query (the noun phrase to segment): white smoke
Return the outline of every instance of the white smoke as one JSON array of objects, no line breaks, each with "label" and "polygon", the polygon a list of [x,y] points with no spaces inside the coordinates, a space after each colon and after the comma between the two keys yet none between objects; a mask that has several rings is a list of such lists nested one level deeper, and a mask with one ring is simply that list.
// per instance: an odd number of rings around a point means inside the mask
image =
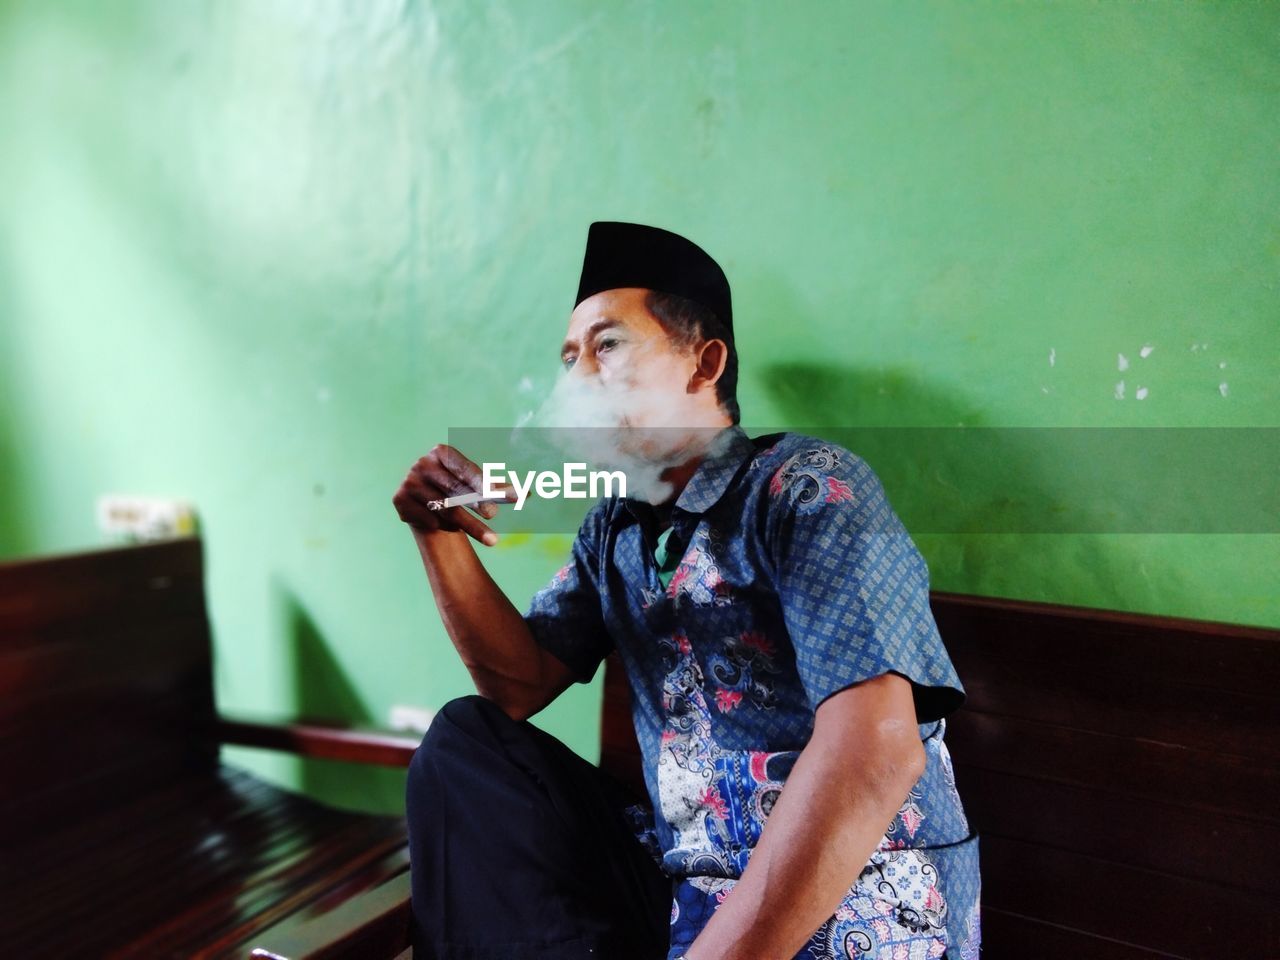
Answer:
[{"label": "white smoke", "polygon": [[[517,421],[512,445],[551,444],[564,456],[587,463],[589,469],[622,470],[627,476],[627,496],[651,503],[664,503],[673,493],[673,485],[661,474],[695,457],[708,455],[722,428],[690,423],[695,413],[687,395],[671,389],[639,384],[620,376],[606,383],[567,371],[560,374],[544,401],[535,409],[528,409]],[[538,438],[519,435],[537,432]],[[643,356],[636,356],[633,361],[643,362]]]}]

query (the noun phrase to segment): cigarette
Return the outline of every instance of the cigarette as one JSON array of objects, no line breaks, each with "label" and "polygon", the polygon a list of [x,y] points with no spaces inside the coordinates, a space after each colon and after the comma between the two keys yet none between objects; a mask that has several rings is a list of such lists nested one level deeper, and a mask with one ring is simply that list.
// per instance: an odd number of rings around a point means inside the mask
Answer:
[{"label": "cigarette", "polygon": [[468,506],[480,502],[503,502],[507,499],[505,495],[487,497],[478,492],[471,492],[465,494],[428,501],[427,506],[429,510],[438,511],[455,507]]}]

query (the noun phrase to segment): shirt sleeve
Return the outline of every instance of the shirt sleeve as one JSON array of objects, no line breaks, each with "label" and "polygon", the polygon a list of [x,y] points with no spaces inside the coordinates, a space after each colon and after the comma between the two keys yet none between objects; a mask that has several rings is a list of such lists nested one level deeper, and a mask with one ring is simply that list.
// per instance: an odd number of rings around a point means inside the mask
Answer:
[{"label": "shirt sleeve", "polygon": [[604,622],[599,584],[600,580],[599,536],[603,514],[603,500],[586,515],[574,541],[569,559],[552,577],[549,583],[533,596],[524,617],[535,641],[568,666],[574,673],[576,682],[587,683],[593,679],[598,667],[614,646]]},{"label": "shirt sleeve", "polygon": [[893,671],[911,681],[918,723],[934,722],[963,705],[965,692],[941,639],[930,608],[928,571],[924,560],[886,498],[881,482],[867,463],[843,447],[816,440],[787,459],[770,478],[768,523],[775,580],[784,621],[794,646],[799,676],[813,709],[831,695],[858,682]]}]

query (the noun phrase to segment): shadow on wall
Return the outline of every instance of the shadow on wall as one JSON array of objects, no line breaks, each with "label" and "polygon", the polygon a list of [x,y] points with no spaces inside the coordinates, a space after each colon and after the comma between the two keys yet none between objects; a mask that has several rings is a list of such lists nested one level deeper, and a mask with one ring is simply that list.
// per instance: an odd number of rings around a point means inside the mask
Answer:
[{"label": "shadow on wall", "polygon": [[[372,717],[315,621],[293,592],[276,577],[273,584],[273,594],[282,616],[282,627],[293,665],[296,709],[301,718],[339,722],[355,726],[386,726]],[[323,802],[347,809],[403,815],[406,775],[405,770],[326,760],[305,759],[300,762],[299,787],[305,793]],[[354,639],[352,648],[367,656],[376,656],[377,637],[357,646]]]},{"label": "shadow on wall", "polygon": [[[966,403],[897,368],[860,369],[835,364],[792,362],[762,366],[755,375],[785,420],[781,426],[842,443],[867,461],[881,478],[889,499],[928,558],[938,589],[1124,609],[1160,610],[1170,594],[1191,589],[1184,576],[1158,558],[1141,553],[1150,542],[1104,534],[1117,520],[1106,503],[1094,500],[1073,478],[1051,471],[1046,453],[1055,440],[1053,429],[980,429],[983,418]],[[1059,511],[1082,532],[1052,532],[1056,517],[1041,517],[1040,511]],[[1080,463],[1083,474],[1106,466]],[[926,462],[944,467],[938,472],[922,466]],[[943,455],[936,448],[939,436],[945,439]]]},{"label": "shadow on wall", "polygon": [[17,375],[18,350],[9,324],[17,315],[12,274],[6,258],[0,256],[0,558],[31,555],[37,549],[25,494],[26,477],[21,453],[25,431],[20,419],[21,406],[18,395],[21,385]]},{"label": "shadow on wall", "polygon": [[[1168,498],[1152,493],[1151,481],[1163,478],[1178,487],[1179,472],[1136,460],[1123,435],[1101,428],[1071,437],[1053,430],[1000,429],[973,399],[921,377],[919,366],[877,365],[877,339],[883,330],[913,336],[919,350],[927,350],[934,328],[903,331],[895,317],[889,325],[875,313],[885,298],[874,279],[852,277],[814,300],[808,288],[765,262],[738,266],[742,302],[752,304],[756,315],[785,321],[787,356],[743,355],[743,382],[753,382],[781,420],[763,424],[744,411],[745,425],[772,429],[795,429],[842,442],[867,460],[884,482],[887,495],[927,558],[935,586],[943,590],[1126,610],[1204,616],[1195,583],[1187,577],[1189,551],[1199,539],[1171,534],[1194,529],[1199,510],[1230,518],[1215,501],[1216,487],[1207,481],[1201,503],[1189,502],[1184,488]],[[849,277],[834,263],[808,265],[833,277]],[[1099,500],[1089,492],[1101,489],[1128,494]],[[1192,459],[1200,454],[1183,446],[1170,451]],[[836,343],[823,330],[851,331]],[[830,244],[834,257],[851,255],[839,244]],[[940,439],[945,456],[923,445]],[[1153,534],[1130,536],[1109,532],[1129,529]],[[820,323],[831,316],[845,318],[843,323]],[[925,462],[946,466],[935,473]],[[1093,532],[1030,532],[1049,529]],[[849,304],[862,304],[852,317]]]}]

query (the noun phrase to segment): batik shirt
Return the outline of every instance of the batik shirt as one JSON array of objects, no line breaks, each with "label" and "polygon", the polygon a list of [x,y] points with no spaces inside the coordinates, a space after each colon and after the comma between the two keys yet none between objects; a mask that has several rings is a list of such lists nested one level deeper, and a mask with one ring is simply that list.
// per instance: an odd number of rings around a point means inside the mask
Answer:
[{"label": "batik shirt", "polygon": [[617,650],[627,671],[649,802],[628,809],[637,836],[673,883],[669,959],[682,955],[741,876],[797,757],[813,733],[816,709],[829,695],[890,671],[909,679],[927,763],[860,875],[795,959],[880,957],[904,960],[976,958],[979,941],[978,837],[967,822],[944,739],[946,716],[964,703],[964,690],[930,615],[927,567],[867,463],[842,446],[792,432],[752,439],[734,425],[699,467],[674,504],[667,547],[681,558],[665,584],[655,560],[656,518],[651,506],[628,498],[603,498],[588,511],[573,545],[571,558],[533,599],[525,616],[535,640],[571,668],[578,682],[589,682],[608,653]]}]

